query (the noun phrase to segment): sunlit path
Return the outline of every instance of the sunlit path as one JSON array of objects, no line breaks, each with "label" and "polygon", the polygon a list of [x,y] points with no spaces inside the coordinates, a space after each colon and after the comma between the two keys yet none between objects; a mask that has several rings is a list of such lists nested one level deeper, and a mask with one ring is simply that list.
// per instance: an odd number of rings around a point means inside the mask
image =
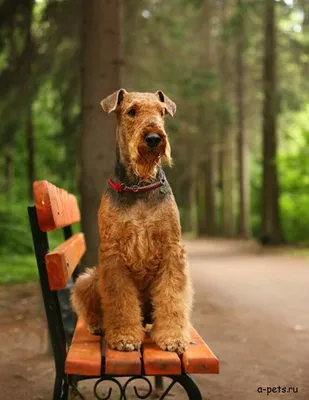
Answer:
[{"label": "sunlit path", "polygon": [[[309,365],[308,359],[309,345],[309,315],[308,311],[309,297],[309,262],[293,257],[261,254],[256,247],[239,242],[215,241],[199,241],[186,242],[196,292],[193,319],[200,332],[213,348],[221,360],[221,372],[219,377],[198,377],[197,381],[204,384],[205,392],[212,399],[241,399],[248,400],[261,398],[262,394],[257,393],[258,387],[277,386],[285,386],[298,387],[297,399],[307,399],[309,395],[308,375]],[[279,395],[272,393],[271,398],[277,399]],[[296,394],[285,395],[292,399]]]}]

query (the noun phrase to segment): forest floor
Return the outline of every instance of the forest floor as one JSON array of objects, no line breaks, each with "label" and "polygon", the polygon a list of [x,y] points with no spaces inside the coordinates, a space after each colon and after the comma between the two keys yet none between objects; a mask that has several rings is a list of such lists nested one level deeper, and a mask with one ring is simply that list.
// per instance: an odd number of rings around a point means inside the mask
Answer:
[{"label": "forest floor", "polygon": [[[220,400],[252,400],[265,398],[274,399],[290,399],[309,400],[309,260],[301,256],[282,255],[277,252],[260,250],[255,244],[238,241],[224,241],[186,240],[195,288],[195,302],[192,322],[220,360],[220,374],[211,376],[199,375],[195,377],[205,399]],[[0,344],[0,399],[7,400],[15,399],[28,400],[51,399],[54,372],[52,359],[44,354],[46,349],[47,337],[44,320],[41,309],[40,291],[37,283],[32,282],[26,284],[4,285],[0,286],[0,315],[1,321]],[[258,393],[258,388],[277,387],[294,387],[293,393]],[[180,400],[185,398],[179,389],[174,394],[175,399]]]}]

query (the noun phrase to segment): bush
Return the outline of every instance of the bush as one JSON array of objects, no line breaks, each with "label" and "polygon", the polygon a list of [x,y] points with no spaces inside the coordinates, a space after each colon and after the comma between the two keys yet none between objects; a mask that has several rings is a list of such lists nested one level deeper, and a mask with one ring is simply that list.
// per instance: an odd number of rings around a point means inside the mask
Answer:
[{"label": "bush", "polygon": [[4,199],[0,199],[0,219],[1,223],[0,236],[0,254],[25,254],[33,252],[32,241],[27,211],[27,203],[13,204],[8,204]]}]

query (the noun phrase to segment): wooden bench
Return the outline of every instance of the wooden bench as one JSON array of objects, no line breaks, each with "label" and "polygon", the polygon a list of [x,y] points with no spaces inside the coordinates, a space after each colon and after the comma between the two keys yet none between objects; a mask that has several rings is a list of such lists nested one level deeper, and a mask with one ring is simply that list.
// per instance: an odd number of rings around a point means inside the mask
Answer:
[{"label": "wooden bench", "polygon": [[[202,399],[201,393],[189,374],[217,374],[219,370],[219,364],[218,360],[196,331],[192,328],[191,344],[185,353],[180,357],[176,353],[163,351],[146,335],[141,351],[121,352],[108,348],[104,342],[104,338],[90,334],[80,318],[77,322],[72,342],[67,350],[65,335],[57,291],[66,287],[68,281],[72,276],[74,281],[77,276],[77,267],[79,262],[86,250],[86,246],[83,233],[77,233],[73,234],[71,225],[80,221],[80,213],[76,197],[46,181],[37,181],[33,184],[35,205],[28,208],[34,246],[50,336],[53,349],[56,373],[53,400],[69,399],[69,389],[73,390],[74,395],[84,399],[77,386],[78,382],[82,380],[96,378],[97,382],[94,388],[94,395],[99,399],[109,399],[112,389],[108,390],[107,397],[103,397],[98,394],[98,385],[103,381],[112,381],[119,387],[121,399],[126,399],[127,388],[135,379],[140,379],[147,383],[147,393],[140,394],[134,385],[136,398],[146,398],[150,396],[153,390],[150,376],[155,376],[156,387],[162,387],[162,400],[177,382],[182,386],[190,399],[197,400]],[[47,232],[63,228],[65,241],[53,251],[49,249]],[[162,376],[171,378],[171,382],[164,392]],[[130,377],[124,385],[116,379],[120,377]]]}]

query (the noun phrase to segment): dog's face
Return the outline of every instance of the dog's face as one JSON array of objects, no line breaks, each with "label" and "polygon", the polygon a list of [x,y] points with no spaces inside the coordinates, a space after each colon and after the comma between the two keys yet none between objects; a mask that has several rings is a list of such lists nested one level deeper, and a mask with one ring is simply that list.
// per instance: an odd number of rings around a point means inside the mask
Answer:
[{"label": "dog's face", "polygon": [[121,89],[106,98],[101,103],[103,110],[109,113],[116,112],[118,121],[117,132],[117,140],[120,152],[120,160],[126,167],[129,174],[131,173],[143,178],[154,177],[156,174],[156,168],[162,157],[170,166],[171,162],[170,146],[167,135],[164,128],[164,119],[166,114],[173,116],[176,111],[176,105],[161,91],[154,93],[129,93]]}]

